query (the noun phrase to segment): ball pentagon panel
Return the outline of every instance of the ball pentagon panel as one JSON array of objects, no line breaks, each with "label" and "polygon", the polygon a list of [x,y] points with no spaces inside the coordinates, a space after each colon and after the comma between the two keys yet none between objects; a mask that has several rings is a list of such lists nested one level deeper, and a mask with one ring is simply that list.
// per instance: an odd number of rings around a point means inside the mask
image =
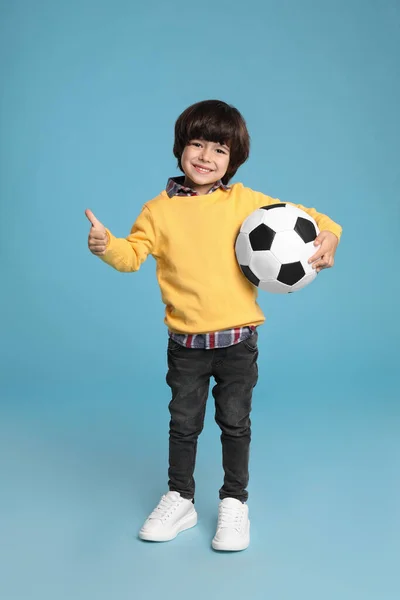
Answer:
[{"label": "ball pentagon panel", "polygon": [[277,280],[289,286],[293,286],[301,280],[305,276],[305,272],[301,262],[297,262],[284,264],[281,267],[277,277]]}]

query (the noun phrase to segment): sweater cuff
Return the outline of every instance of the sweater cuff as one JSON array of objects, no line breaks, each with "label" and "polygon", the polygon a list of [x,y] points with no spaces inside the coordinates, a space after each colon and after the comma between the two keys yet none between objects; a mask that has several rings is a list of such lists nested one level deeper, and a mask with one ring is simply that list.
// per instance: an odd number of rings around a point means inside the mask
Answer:
[{"label": "sweater cuff", "polygon": [[342,227],[336,224],[335,224],[324,228],[324,230],[328,231],[334,234],[338,239],[338,241],[340,241],[342,233]]}]

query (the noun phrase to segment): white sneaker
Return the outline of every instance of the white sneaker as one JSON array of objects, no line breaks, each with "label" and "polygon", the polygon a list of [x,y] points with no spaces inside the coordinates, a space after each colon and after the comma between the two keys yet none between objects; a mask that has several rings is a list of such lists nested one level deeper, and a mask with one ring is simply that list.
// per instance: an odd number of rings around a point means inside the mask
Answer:
[{"label": "white sneaker", "polygon": [[197,514],[192,501],[182,498],[178,492],[171,491],[163,495],[158,505],[146,520],[139,532],[139,538],[146,541],[163,542],[174,539],[179,533],[196,525],[197,521]]},{"label": "white sneaker", "polygon": [[234,498],[225,498],[220,502],[219,507],[217,530],[212,542],[212,546],[215,550],[224,551],[240,551],[245,549],[249,546],[250,540],[250,522],[248,518],[248,506]]}]

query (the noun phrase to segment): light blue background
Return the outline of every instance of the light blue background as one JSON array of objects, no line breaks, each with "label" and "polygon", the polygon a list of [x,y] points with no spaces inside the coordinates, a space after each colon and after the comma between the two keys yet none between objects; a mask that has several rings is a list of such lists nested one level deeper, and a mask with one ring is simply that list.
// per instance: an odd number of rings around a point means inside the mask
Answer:
[{"label": "light blue background", "polygon": [[[4,600],[76,600],[221,597],[284,600],[399,600],[400,586],[395,572],[400,557],[399,410],[399,109],[400,5],[396,0],[319,2],[287,0],[174,2],[14,0],[0,2],[0,132],[1,371],[0,440],[1,488],[0,597]],[[126,236],[143,203],[159,193],[176,170],[172,149],[174,120],[190,102],[217,97],[237,106],[247,120],[252,138],[252,155],[235,179],[281,199],[316,207],[343,225],[344,231],[335,266],[305,290],[288,296],[259,295],[268,322],[260,329],[260,380],[254,395],[250,506],[252,545],[246,552],[228,555],[211,551],[222,475],[219,435],[210,403],[199,447],[197,474],[199,525],[166,545],[145,544],[136,539],[137,530],[166,488],[169,389],[165,385],[166,331],[152,257],[137,274],[123,275],[104,265],[87,251],[87,206],[117,235]]]}]

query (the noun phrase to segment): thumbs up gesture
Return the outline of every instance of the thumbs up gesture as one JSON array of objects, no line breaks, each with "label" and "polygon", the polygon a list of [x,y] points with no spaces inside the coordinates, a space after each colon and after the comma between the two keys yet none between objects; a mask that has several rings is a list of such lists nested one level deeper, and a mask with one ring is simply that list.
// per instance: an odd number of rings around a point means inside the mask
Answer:
[{"label": "thumbs up gesture", "polygon": [[106,249],[108,241],[108,237],[104,226],[95,216],[90,209],[85,210],[85,214],[92,226],[89,233],[88,240],[88,246],[90,251],[94,254],[100,256],[105,254]]}]

